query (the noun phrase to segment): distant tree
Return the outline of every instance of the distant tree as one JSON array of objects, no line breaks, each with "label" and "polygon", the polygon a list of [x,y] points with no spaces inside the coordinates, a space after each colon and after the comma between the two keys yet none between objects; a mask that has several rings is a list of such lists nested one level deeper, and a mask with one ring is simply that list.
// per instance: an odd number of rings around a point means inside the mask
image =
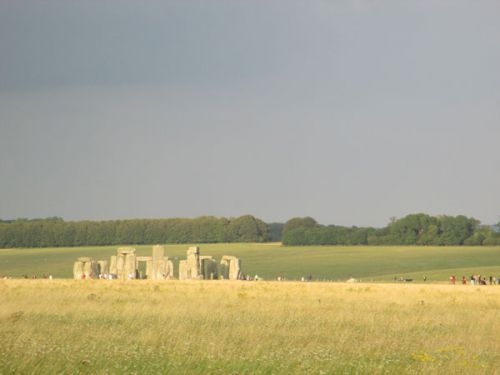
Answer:
[{"label": "distant tree", "polygon": [[479,223],[479,221],[475,219],[466,217],[462,215],[459,215],[455,217],[449,216],[441,216],[438,218],[441,230],[441,234],[438,240],[438,244],[443,245],[460,245],[464,244],[464,241],[472,235],[476,229]]},{"label": "distant tree", "polygon": [[296,217],[291,219],[286,222],[283,228],[283,232],[286,232],[293,229],[300,228],[313,228],[317,226],[318,226],[318,224],[314,218],[310,217]]},{"label": "distant tree", "polygon": [[302,227],[297,227],[283,232],[282,242],[284,245],[291,246],[298,246],[305,245],[307,244],[306,240],[307,236],[306,238],[307,229]]},{"label": "distant tree", "polygon": [[291,245],[460,245],[500,245],[500,234],[491,227],[479,225],[479,221],[463,216],[441,216],[435,217],[424,214],[413,214],[393,221],[386,227],[380,229],[337,226],[333,225],[327,226],[320,225],[312,218],[308,217],[291,219],[285,224],[274,223],[269,225],[250,215],[230,219],[205,216],[192,219],[179,218],[101,221],[79,221],[65,222],[60,218],[0,220],[0,247],[45,247],[68,246],[169,243],[247,242],[260,242],[278,239],[281,228],[281,239],[284,244]]},{"label": "distant tree", "polygon": [[282,240],[282,237],[284,225],[283,223],[271,223],[267,224],[268,227],[269,241],[274,242],[278,242]]},{"label": "distant tree", "polygon": [[412,214],[408,215],[403,218],[391,222],[388,227],[389,231],[389,237],[395,244],[410,245],[418,244],[421,237],[426,237],[425,235],[430,225],[435,224],[435,219],[428,215],[421,213],[417,214]]},{"label": "distant tree", "polygon": [[263,242],[267,240],[268,236],[268,229],[266,224],[262,221],[250,215],[245,215],[234,219],[230,220],[229,225],[227,227],[227,238],[232,242]]}]

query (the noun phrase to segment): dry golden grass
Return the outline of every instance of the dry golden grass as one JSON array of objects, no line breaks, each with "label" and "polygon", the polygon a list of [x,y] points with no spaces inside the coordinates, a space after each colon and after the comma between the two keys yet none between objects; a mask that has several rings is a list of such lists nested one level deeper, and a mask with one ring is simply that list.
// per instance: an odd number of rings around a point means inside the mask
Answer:
[{"label": "dry golden grass", "polygon": [[153,373],[218,373],[225,374],[284,373],[346,374],[417,373],[496,374],[500,365],[500,286],[418,285],[196,281],[171,281],[167,282],[135,281],[126,282],[110,281],[0,280],[0,373],[90,373],[94,374]]}]

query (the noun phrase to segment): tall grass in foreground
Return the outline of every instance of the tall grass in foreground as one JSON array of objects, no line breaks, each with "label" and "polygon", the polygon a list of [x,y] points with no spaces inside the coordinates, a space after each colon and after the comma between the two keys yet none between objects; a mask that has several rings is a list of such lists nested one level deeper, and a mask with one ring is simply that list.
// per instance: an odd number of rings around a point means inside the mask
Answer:
[{"label": "tall grass in foreground", "polygon": [[283,373],[344,374],[419,373],[494,374],[500,372],[500,286],[406,285],[314,283],[172,281],[168,282],[134,281],[129,282],[103,281],[0,280],[0,373],[89,374],[159,373],[168,374],[214,373],[226,374]]}]

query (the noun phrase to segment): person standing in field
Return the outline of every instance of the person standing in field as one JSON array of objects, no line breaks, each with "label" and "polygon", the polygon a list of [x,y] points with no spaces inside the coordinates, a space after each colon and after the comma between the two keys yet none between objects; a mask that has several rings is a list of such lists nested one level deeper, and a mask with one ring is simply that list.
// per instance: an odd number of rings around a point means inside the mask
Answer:
[{"label": "person standing in field", "polygon": [[454,285],[455,285],[456,280],[455,276],[450,276],[450,283]]},{"label": "person standing in field", "polygon": [[465,276],[462,276],[462,285],[466,285],[467,282]]}]

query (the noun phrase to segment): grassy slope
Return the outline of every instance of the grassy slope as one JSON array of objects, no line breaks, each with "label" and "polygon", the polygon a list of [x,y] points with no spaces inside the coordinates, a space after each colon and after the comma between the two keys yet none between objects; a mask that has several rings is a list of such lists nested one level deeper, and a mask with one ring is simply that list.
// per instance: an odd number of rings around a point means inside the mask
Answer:
[{"label": "grassy slope", "polygon": [[495,286],[479,287],[442,285],[247,282],[209,281],[132,282],[65,280],[0,280],[0,373],[7,374],[337,374],[496,374],[500,366],[500,326],[497,321],[500,304],[500,288]]},{"label": "grassy slope", "polygon": [[[408,276],[420,281],[424,274],[431,280],[445,281],[452,273],[458,277],[476,274],[500,276],[500,247],[370,247],[366,246],[354,247],[284,247],[277,244],[205,244],[200,246],[202,254],[212,255],[219,259],[222,255],[235,255],[241,258],[243,263],[243,271],[252,275],[257,274],[267,279],[274,278],[278,275],[283,275],[290,279],[297,279],[311,273],[315,279],[341,280],[350,277],[379,281],[392,280],[394,276]],[[78,256],[90,256],[96,259],[107,259],[116,252],[116,246],[109,247],[95,247],[0,250],[0,275],[19,276],[23,274],[51,274],[55,277],[71,278],[72,264]],[[183,259],[188,245],[166,245],[167,255],[172,258]],[[152,246],[136,246],[139,255],[150,255]]]}]

